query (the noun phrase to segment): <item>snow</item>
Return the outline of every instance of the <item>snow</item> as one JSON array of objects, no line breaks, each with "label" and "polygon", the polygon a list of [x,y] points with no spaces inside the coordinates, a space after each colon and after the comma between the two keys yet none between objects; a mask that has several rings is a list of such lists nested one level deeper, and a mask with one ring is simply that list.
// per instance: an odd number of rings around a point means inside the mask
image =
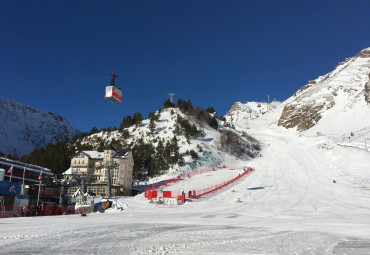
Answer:
[{"label": "snow", "polygon": [[[338,90],[334,107],[323,113],[323,117],[313,128],[300,133],[294,130],[276,126],[284,105],[293,101],[293,97],[267,111],[267,107],[252,117],[248,111],[241,108],[227,116],[228,121],[232,118],[237,131],[247,131],[262,143],[261,157],[248,160],[237,159],[225,154],[220,156],[227,166],[251,166],[256,170],[229,186],[209,196],[189,201],[182,205],[158,206],[149,202],[142,193],[134,197],[113,197],[113,207],[107,210],[89,214],[85,218],[78,215],[0,219],[0,253],[43,254],[243,254],[370,254],[370,150],[364,146],[364,139],[370,138],[369,107],[365,104],[360,90],[366,81],[363,73],[368,72],[368,59],[364,58],[360,62],[350,59],[340,64],[332,75],[319,77],[316,81],[320,83],[308,88],[309,94],[297,93],[298,98],[316,101],[332,93],[329,87],[338,88],[345,83],[352,84],[346,92]],[[237,175],[239,170],[224,169],[206,173],[182,180],[165,188],[171,190],[185,190],[215,185]],[[182,137],[178,137],[181,153],[199,146],[217,154],[216,145],[218,132],[204,127],[205,135],[202,139],[192,139],[190,145]],[[169,110],[162,111],[156,130],[160,138],[170,139],[174,136],[170,127],[174,127],[174,117]],[[149,136],[148,120],[144,120],[142,127],[130,127],[131,141],[140,136],[149,141],[154,138]],[[165,175],[150,182],[171,178],[182,173],[182,169],[173,168]],[[361,71],[361,76],[355,73],[356,68]],[[98,135],[109,137],[107,133]],[[236,202],[239,197],[242,202]]]},{"label": "snow", "polygon": [[22,156],[29,153],[34,149],[43,147],[50,143],[55,143],[64,140],[67,136],[70,140],[74,136],[80,133],[80,132],[71,126],[68,121],[61,117],[52,113],[36,110],[28,106],[0,97],[0,150],[5,154],[15,154],[19,156]]},{"label": "snow", "polygon": [[66,170],[63,174],[66,175],[72,175],[76,173],[75,169],[71,167],[70,168]]},{"label": "snow", "polygon": [[93,159],[102,159],[104,156],[104,152],[92,151],[83,151],[83,153],[85,153],[89,157]]},{"label": "snow", "polygon": [[234,178],[243,173],[243,170],[237,170],[234,168],[225,168],[227,169],[222,169],[211,171],[201,174],[192,176],[191,178],[186,178],[182,179],[175,183],[163,188],[164,191],[177,191],[181,193],[180,191],[185,191],[186,194],[189,191],[202,189],[207,188]]},{"label": "snow", "polygon": [[[210,196],[188,202],[183,205],[158,207],[146,200],[142,194],[132,197],[115,198],[115,206],[104,213],[98,212],[82,217],[78,215],[1,219],[0,240],[1,253],[74,254],[98,253],[113,254],[301,254],[368,254],[370,250],[370,173],[368,169],[370,162],[369,152],[328,142],[328,137],[299,135],[296,131],[284,129],[270,124],[276,122],[280,109],[276,109],[250,122],[251,130],[256,137],[264,142],[263,156],[246,162],[236,160],[235,165],[256,167],[255,171],[236,183]],[[184,180],[186,186],[195,185],[211,185],[215,182],[221,182],[239,170],[216,170]],[[241,121],[235,128],[241,128],[245,124]],[[172,185],[167,188],[179,188]],[[239,197],[243,202],[237,203]],[[177,185],[182,186],[181,180]]]}]

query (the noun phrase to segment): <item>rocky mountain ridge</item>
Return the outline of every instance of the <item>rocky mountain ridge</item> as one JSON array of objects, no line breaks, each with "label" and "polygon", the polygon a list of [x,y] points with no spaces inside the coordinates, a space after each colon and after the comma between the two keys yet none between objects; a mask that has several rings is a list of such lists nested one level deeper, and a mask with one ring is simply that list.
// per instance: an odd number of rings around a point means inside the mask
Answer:
[{"label": "rocky mountain ridge", "polygon": [[[338,64],[335,70],[314,80],[310,81],[300,89],[290,98],[283,103],[284,107],[280,118],[277,125],[287,128],[295,128],[299,131],[305,131],[310,129],[317,125],[323,117],[330,118],[334,127],[341,124],[341,120],[332,116],[338,113],[338,117],[342,114],[348,112],[352,112],[356,109],[362,109],[363,112],[368,111],[370,100],[370,87],[369,83],[370,75],[370,47],[361,51],[354,57],[348,58],[344,61]],[[355,130],[368,125],[365,119],[360,126],[352,125],[348,125],[348,131]],[[359,114],[357,114],[358,119],[353,119],[352,123],[358,123]],[[362,114],[363,118],[367,115]]]}]

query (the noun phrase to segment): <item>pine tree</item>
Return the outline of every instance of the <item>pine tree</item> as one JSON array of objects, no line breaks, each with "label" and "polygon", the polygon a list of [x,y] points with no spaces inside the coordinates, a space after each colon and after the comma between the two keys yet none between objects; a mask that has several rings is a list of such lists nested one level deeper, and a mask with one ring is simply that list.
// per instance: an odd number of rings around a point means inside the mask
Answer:
[{"label": "pine tree", "polygon": [[126,116],[128,117],[124,117],[120,125],[120,130],[124,130],[122,129],[130,127],[134,124],[133,121],[133,120],[131,116]]},{"label": "pine tree", "polygon": [[152,134],[153,134],[156,127],[156,125],[154,119],[152,119],[154,118],[150,119],[149,128]]},{"label": "pine tree", "polygon": [[122,133],[122,137],[125,139],[128,139],[130,135],[129,131],[126,129],[124,129],[120,132]]},{"label": "pine tree", "polygon": [[140,125],[143,119],[142,115],[140,114],[142,113],[137,112],[139,113],[135,113],[133,116],[133,124],[136,125]]},{"label": "pine tree", "polygon": [[165,101],[164,104],[164,108],[168,108],[175,107],[175,103],[174,105],[170,100],[171,99],[169,99]]}]

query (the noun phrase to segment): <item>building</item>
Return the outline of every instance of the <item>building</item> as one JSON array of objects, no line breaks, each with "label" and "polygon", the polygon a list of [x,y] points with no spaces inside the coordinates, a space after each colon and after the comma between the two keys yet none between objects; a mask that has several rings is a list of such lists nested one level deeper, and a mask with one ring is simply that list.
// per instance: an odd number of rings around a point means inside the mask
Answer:
[{"label": "building", "polygon": [[[134,163],[131,149],[119,150],[110,145],[104,149],[104,152],[92,151],[77,151],[71,159],[71,169],[68,169],[64,174],[66,179],[71,179],[71,175],[77,174],[82,175],[86,175],[87,183],[87,192],[93,193],[97,195],[108,195],[107,185],[108,181],[107,171],[105,165],[109,164],[116,164],[111,173],[111,185],[112,189],[111,192],[113,196],[122,195],[131,195],[133,172]],[[68,189],[67,195],[72,195],[80,187],[69,187]]]},{"label": "building", "polygon": [[5,212],[5,217],[11,217],[20,214],[21,206],[33,206],[39,202],[48,202],[57,201],[59,198],[59,188],[54,186],[53,185],[54,174],[50,169],[34,165],[29,164],[14,160],[0,157],[0,206]]},{"label": "building", "polygon": [[[0,169],[5,169],[4,180],[2,181],[23,183],[26,185],[32,185],[39,184],[39,180],[40,174],[42,177],[42,183],[52,183],[54,175],[50,169],[13,160],[2,157],[0,157]],[[8,170],[12,169],[12,171]],[[24,174],[24,179],[23,177]]]}]

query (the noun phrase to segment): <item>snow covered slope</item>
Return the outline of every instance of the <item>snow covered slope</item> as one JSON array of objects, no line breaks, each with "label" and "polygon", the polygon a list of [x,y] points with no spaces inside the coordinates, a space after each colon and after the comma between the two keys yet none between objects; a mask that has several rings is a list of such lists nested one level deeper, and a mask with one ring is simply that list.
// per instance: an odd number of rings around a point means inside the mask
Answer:
[{"label": "snow covered slope", "polygon": [[[272,125],[280,117],[273,110],[251,121],[251,131],[268,145],[262,152],[262,156],[246,162],[236,161],[239,166],[245,164],[257,168],[254,172],[236,183],[210,196],[192,201],[179,206],[157,206],[144,198],[143,193],[133,197],[114,198],[124,208],[113,213],[94,213],[84,217],[77,215],[1,219],[2,225],[0,229],[0,248],[3,254],[17,253],[34,254],[88,254],[92,253],[117,254],[305,254],[370,254],[370,206],[368,202],[370,197],[370,173],[368,169],[370,162],[369,152],[341,146],[330,148],[321,146],[327,142],[325,136],[301,137],[294,131]],[[211,185],[224,181],[225,175],[221,172],[214,171],[211,179],[207,174],[183,180],[173,188],[187,190],[198,186],[200,180],[202,185]],[[242,202],[236,202],[239,197]]]},{"label": "snow covered slope", "polygon": [[237,102],[231,107],[229,111],[225,116],[225,117],[227,121],[231,126],[235,122],[237,122],[241,120],[246,120],[250,119],[251,120],[257,118],[265,113],[278,107],[281,103],[281,102],[275,100],[269,104],[268,103],[260,102],[247,102],[245,103]]},{"label": "snow covered slope", "polygon": [[343,62],[338,64],[334,71],[319,77],[315,80],[309,82],[299,90],[290,98],[284,102],[284,108],[277,125],[289,128],[295,128],[299,131],[311,130],[309,133],[316,133],[331,134],[339,131],[343,134],[349,135],[357,132],[368,133],[370,125],[370,102],[369,98],[370,90],[370,85],[364,86],[370,80],[370,47],[358,53],[355,57],[348,58]]},{"label": "snow covered slope", "polygon": [[[177,164],[173,165],[167,172],[174,177],[180,173],[203,167],[214,167],[226,162],[232,162],[236,160],[235,157],[222,151],[219,144],[220,136],[220,130],[217,130],[204,123],[199,122],[192,116],[186,115],[177,108],[167,108],[155,112],[159,119],[155,123],[155,127],[152,132],[150,128],[150,119],[144,119],[140,125],[134,125],[128,128],[123,132],[118,130],[114,131],[103,131],[83,138],[79,143],[86,146],[91,146],[95,150],[101,142],[106,145],[112,142],[124,147],[132,147],[140,140],[151,144],[156,148],[161,140],[165,144],[170,141],[176,136],[179,149],[179,153],[184,159],[185,166],[181,167]],[[178,125],[178,116],[189,121],[189,124],[195,126],[201,133],[196,137],[188,138],[184,132],[176,130]],[[240,141],[243,140],[246,144],[259,142],[255,141],[251,141],[246,137],[239,136]],[[189,153],[192,149],[198,154],[198,159],[193,159]],[[125,138],[126,130],[129,135]],[[246,154],[245,158],[251,157]],[[151,181],[160,180],[157,178]],[[162,179],[169,177],[163,176]]]},{"label": "snow covered slope", "polygon": [[36,148],[42,147],[48,144],[63,140],[66,138],[71,138],[80,132],[74,128],[62,117],[49,112],[47,112],[36,110],[28,106],[20,104],[10,100],[6,99],[0,97],[0,151],[6,154],[15,154],[19,156],[27,154]]}]

